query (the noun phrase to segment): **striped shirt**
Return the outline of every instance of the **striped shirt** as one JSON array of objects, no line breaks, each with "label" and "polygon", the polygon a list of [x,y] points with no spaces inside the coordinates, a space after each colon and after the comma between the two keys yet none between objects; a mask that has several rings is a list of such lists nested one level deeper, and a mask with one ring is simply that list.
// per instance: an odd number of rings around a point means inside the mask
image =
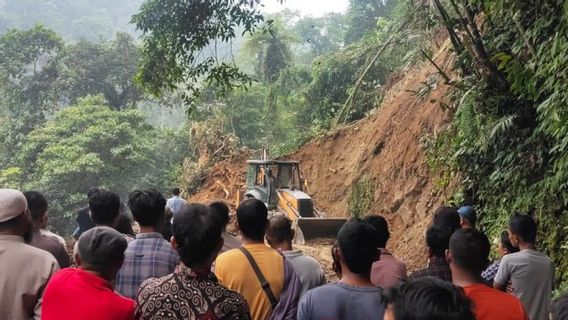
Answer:
[{"label": "striped shirt", "polygon": [[137,295],[140,285],[146,280],[150,278],[162,277],[173,272],[179,261],[178,255],[160,233],[154,232],[138,234],[135,241],[130,242],[125,252],[125,260],[117,276],[115,290],[122,295],[129,298],[135,299]]}]

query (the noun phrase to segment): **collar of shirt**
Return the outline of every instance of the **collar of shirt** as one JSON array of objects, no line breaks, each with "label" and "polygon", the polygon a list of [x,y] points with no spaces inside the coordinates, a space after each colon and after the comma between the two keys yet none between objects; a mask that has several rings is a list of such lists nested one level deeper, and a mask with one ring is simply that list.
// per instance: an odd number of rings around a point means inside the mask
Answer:
[{"label": "collar of shirt", "polygon": [[447,265],[447,261],[446,259],[442,257],[438,257],[434,256],[435,257],[430,258],[428,265],[430,268],[430,266],[439,265]]},{"label": "collar of shirt", "polygon": [[393,255],[385,248],[379,248],[379,251],[381,255],[385,254],[386,255]]},{"label": "collar of shirt", "polygon": [[174,272],[175,273],[181,276],[189,278],[194,278],[200,280],[207,280],[215,282],[219,282],[218,281],[215,275],[209,270],[201,271],[189,268],[182,262],[180,262],[178,266]]},{"label": "collar of shirt", "polygon": [[285,256],[289,258],[301,256],[303,255],[302,251],[298,249],[294,249],[296,250],[282,251],[282,252]]},{"label": "collar of shirt", "polygon": [[24,241],[23,237],[16,235],[0,235],[0,240],[9,241],[17,242],[21,242],[24,243]]},{"label": "collar of shirt", "polygon": [[108,281],[99,276],[79,268],[78,268],[76,269],[75,269],[77,273],[85,282],[90,284],[91,286],[101,288],[107,289],[113,291],[113,285]]},{"label": "collar of shirt", "polygon": [[155,238],[159,238],[163,239],[163,235],[161,233],[157,232],[149,232],[147,233],[140,233],[136,235],[136,239],[140,239]]}]

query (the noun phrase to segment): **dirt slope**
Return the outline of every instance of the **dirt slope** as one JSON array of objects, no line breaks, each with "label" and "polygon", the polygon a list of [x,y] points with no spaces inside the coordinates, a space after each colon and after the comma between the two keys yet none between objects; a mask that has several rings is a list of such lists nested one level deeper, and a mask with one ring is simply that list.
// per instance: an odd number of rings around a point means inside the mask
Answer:
[{"label": "dirt slope", "polygon": [[[397,77],[398,81],[390,89],[382,105],[374,115],[310,142],[286,158],[300,160],[303,173],[308,182],[309,192],[315,200],[316,206],[332,216],[347,216],[347,198],[352,184],[364,175],[368,175],[376,186],[371,212],[387,216],[391,226],[391,240],[388,245],[395,255],[406,261],[410,270],[420,267],[426,260],[423,234],[434,208],[444,200],[443,192],[436,191],[436,178],[429,172],[420,144],[420,138],[440,132],[448,121],[448,115],[440,106],[439,101],[443,101],[448,88],[431,65],[424,63]],[[201,201],[222,198],[233,204],[238,190],[244,184],[245,166],[242,156],[216,164],[200,191],[190,200]],[[442,67],[448,66],[451,58],[447,41],[433,58]],[[235,178],[235,173],[239,173],[241,178]],[[228,189],[232,182],[238,184]]]}]

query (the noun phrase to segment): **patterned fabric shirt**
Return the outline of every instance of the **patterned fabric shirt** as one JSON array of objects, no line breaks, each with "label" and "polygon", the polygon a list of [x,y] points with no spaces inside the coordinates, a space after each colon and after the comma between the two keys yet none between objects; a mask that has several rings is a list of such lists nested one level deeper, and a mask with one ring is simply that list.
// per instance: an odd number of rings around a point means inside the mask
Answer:
[{"label": "patterned fabric shirt", "polygon": [[178,254],[172,248],[170,244],[163,237],[160,233],[151,232],[153,233],[146,233],[138,234],[135,240],[129,243],[125,253],[125,260],[117,276],[115,290],[122,295],[132,299],[136,299],[139,287],[146,280],[150,278],[161,277],[166,275],[172,273],[178,264],[179,260]]},{"label": "patterned fabric shirt", "polygon": [[149,279],[142,284],[138,297],[137,304],[136,318],[142,320],[180,319],[213,320],[225,319],[230,320],[250,320],[251,316],[246,301],[241,295],[222,286],[213,273],[207,271],[205,274],[199,273],[180,263],[178,267],[174,273],[158,279]]},{"label": "patterned fabric shirt", "polygon": [[431,277],[435,277],[445,281],[452,282],[452,277],[451,270],[445,258],[439,257],[432,257],[429,262],[428,266],[425,268],[417,271],[413,273],[410,277],[412,279],[430,276]]},{"label": "patterned fabric shirt", "polygon": [[500,261],[495,261],[490,265],[482,272],[481,276],[488,284],[492,284],[495,277],[499,269],[499,267]]}]

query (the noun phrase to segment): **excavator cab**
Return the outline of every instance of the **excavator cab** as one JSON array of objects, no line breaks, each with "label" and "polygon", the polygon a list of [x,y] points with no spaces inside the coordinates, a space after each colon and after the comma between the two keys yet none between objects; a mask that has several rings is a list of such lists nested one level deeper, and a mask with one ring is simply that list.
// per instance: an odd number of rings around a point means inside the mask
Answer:
[{"label": "excavator cab", "polygon": [[271,214],[283,214],[292,220],[296,232],[295,243],[304,243],[308,239],[323,237],[335,237],[339,229],[347,219],[341,218],[328,218],[314,207],[312,199],[304,190],[305,181],[302,177],[298,161],[256,160],[248,160],[245,197],[251,197],[263,201]]}]

